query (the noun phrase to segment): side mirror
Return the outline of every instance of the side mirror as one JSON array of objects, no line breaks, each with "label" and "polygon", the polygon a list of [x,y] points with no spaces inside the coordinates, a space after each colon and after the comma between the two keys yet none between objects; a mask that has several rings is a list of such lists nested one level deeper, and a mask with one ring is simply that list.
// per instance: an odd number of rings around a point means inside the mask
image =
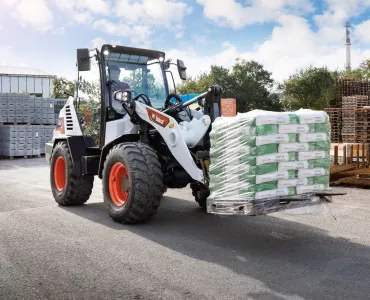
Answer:
[{"label": "side mirror", "polygon": [[187,79],[186,72],[186,68],[183,61],[178,59],[177,62],[177,66],[180,78],[183,80],[186,80]]},{"label": "side mirror", "polygon": [[131,101],[131,92],[127,90],[124,91],[120,90],[119,91],[115,91],[113,95],[113,98],[117,101],[126,103],[130,103]]},{"label": "side mirror", "polygon": [[78,71],[90,71],[91,69],[91,65],[90,54],[89,49],[85,48],[81,49],[77,49],[77,63]]}]

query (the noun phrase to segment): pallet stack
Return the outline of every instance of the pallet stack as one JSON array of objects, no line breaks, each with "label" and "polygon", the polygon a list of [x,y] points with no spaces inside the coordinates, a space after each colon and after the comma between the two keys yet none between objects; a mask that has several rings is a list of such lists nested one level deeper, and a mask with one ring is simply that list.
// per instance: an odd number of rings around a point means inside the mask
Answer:
[{"label": "pallet stack", "polygon": [[51,139],[58,117],[60,109],[64,106],[66,100],[62,99],[42,98],[34,98],[27,94],[14,94],[9,93],[5,94],[0,94],[0,156],[9,158],[20,157],[39,156],[45,154],[45,143]]},{"label": "pallet stack", "polygon": [[355,95],[364,96],[370,96],[370,82],[364,81],[359,81],[352,79],[340,79],[337,83],[337,92],[335,100],[335,103],[330,103],[331,107],[338,108],[342,108],[342,103],[343,97],[351,96]]},{"label": "pallet stack", "polygon": [[356,120],[357,110],[368,105],[368,96],[358,95],[353,96],[344,96],[342,100],[342,116],[343,120],[342,127],[342,142],[354,143],[358,141],[356,137],[358,133],[356,130]]},{"label": "pallet stack", "polygon": [[[332,142],[359,143],[370,141],[370,132],[368,135],[368,129],[370,125],[370,113],[369,100],[368,96],[360,95],[356,95],[352,96],[343,96],[341,103],[342,108],[329,108],[325,109],[331,120]],[[337,116],[341,114],[341,119]]]},{"label": "pallet stack", "polygon": [[364,108],[357,109],[356,112],[355,131],[356,129],[356,142],[361,143],[370,143],[370,107],[362,107]]},{"label": "pallet stack", "polygon": [[342,118],[342,109],[340,108],[328,108],[324,110],[327,112],[327,113],[329,117],[331,126],[331,141],[334,143],[339,143],[341,142],[341,138]]}]

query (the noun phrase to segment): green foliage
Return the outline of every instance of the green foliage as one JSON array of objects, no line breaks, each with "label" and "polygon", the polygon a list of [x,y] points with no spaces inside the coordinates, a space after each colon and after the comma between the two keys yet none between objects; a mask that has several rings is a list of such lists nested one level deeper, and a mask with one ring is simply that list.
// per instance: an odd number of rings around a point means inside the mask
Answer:
[{"label": "green foliage", "polygon": [[53,89],[51,97],[54,98],[64,99],[68,99],[71,95],[72,98],[74,95],[75,83],[74,81],[70,81],[63,77],[58,77],[54,79],[53,84]]},{"label": "green foliage", "polygon": [[369,81],[370,77],[370,59],[367,59],[363,61],[358,68],[354,69],[350,72],[349,71],[348,77],[350,77],[354,79],[359,80]]},{"label": "green foliage", "polygon": [[101,107],[100,102],[89,99],[85,104],[80,104],[79,109],[79,114],[82,119],[83,134],[86,136],[90,136],[95,140],[96,145],[100,145],[99,137],[100,139],[100,127]]},{"label": "green foliage", "polygon": [[91,82],[84,79],[80,81],[79,82],[79,94],[81,91],[84,95],[88,100],[88,101],[92,101],[94,100],[100,103],[101,93],[100,86],[99,82]]},{"label": "green foliage", "polygon": [[236,98],[238,112],[245,112],[254,109],[260,109],[280,111],[282,109],[278,95],[271,92],[274,82],[271,77],[271,73],[265,70],[262,65],[254,61],[249,61],[238,58],[231,69],[220,66],[212,65],[209,73],[204,72],[197,76],[191,78],[179,85],[178,90],[179,94],[196,93],[202,93],[207,91],[208,87],[215,84],[222,86],[225,90],[223,97],[229,97]]},{"label": "green foliage", "polygon": [[284,98],[282,102],[285,110],[296,110],[302,108],[321,110],[328,106],[335,96],[335,79],[342,75],[338,73],[332,73],[325,67],[321,67],[319,68],[311,66],[305,69],[300,69],[280,86],[284,93]]},{"label": "green foliage", "polygon": [[[78,82],[79,88],[79,93],[84,95],[81,95],[83,100],[79,106],[77,112],[80,119],[83,130],[83,134],[86,136],[90,136],[94,139],[96,144],[99,145],[100,127],[101,106],[100,99],[100,87],[99,83],[90,82],[84,79]],[[54,85],[53,92],[51,97],[55,98],[66,99],[71,96],[74,97],[74,92],[76,81],[70,81],[64,78],[56,78],[54,81]]]}]

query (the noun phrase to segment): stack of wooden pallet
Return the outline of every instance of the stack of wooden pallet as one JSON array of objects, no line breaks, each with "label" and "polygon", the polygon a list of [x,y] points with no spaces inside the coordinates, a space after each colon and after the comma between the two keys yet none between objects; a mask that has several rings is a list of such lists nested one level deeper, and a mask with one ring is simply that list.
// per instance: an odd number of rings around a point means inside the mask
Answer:
[{"label": "stack of wooden pallet", "polygon": [[358,81],[354,79],[340,79],[337,83],[337,93],[334,102],[331,102],[330,105],[331,107],[342,108],[342,103],[343,97],[357,95],[365,96],[369,96],[370,90],[370,82],[366,81]]},{"label": "stack of wooden pallet", "polygon": [[344,96],[342,100],[342,140],[344,142],[353,143],[358,142],[357,137],[358,132],[356,130],[356,125],[357,121],[356,118],[358,109],[360,109],[368,105],[368,96],[357,95],[355,96]]},{"label": "stack of wooden pallet", "polygon": [[341,138],[342,118],[342,109],[340,108],[327,108],[325,110],[329,117],[331,126],[331,142],[335,143],[339,143],[341,142]]},{"label": "stack of wooden pallet", "polygon": [[[331,142],[337,142],[353,143],[370,141],[370,131],[368,135],[367,129],[370,125],[370,109],[368,96],[362,95],[356,95],[352,96],[343,96],[342,99],[340,108],[327,108],[325,110],[329,116],[331,124]],[[356,86],[357,90],[360,90],[366,87],[360,86]]]},{"label": "stack of wooden pallet", "polygon": [[364,108],[357,109],[356,112],[355,131],[356,129],[356,142],[361,143],[369,143],[370,141],[370,107],[362,107]]}]

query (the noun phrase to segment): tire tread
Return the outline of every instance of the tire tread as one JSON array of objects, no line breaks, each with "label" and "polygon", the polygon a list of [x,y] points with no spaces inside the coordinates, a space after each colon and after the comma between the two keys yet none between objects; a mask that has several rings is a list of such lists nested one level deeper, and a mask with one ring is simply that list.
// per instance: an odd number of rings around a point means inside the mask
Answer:
[{"label": "tire tread", "polygon": [[[66,161],[68,172],[68,176],[67,189],[64,197],[61,198],[55,195],[55,199],[59,205],[64,206],[83,205],[90,197],[92,192],[94,180],[94,176],[88,175],[77,176],[72,173],[73,165],[72,157],[67,143],[63,141],[64,142],[58,142],[55,147],[54,150],[59,148],[65,153],[66,157]],[[51,180],[53,180],[53,176],[50,176]],[[51,186],[53,187],[53,182],[51,182]],[[53,193],[56,193],[53,188]],[[50,171],[53,172],[53,170]]]},{"label": "tire tread", "polygon": [[[116,222],[134,224],[143,222],[155,215],[160,205],[161,198],[165,190],[163,182],[161,167],[156,154],[150,146],[141,142],[123,143],[113,146],[110,150],[104,162],[103,176],[109,176],[107,169],[111,158],[116,155],[121,155],[126,158],[128,166],[131,170],[132,181],[131,200],[125,205],[129,205],[126,212],[121,214],[117,214],[108,208],[111,216]],[[108,197],[109,192],[103,183],[103,191],[104,197]]]}]

